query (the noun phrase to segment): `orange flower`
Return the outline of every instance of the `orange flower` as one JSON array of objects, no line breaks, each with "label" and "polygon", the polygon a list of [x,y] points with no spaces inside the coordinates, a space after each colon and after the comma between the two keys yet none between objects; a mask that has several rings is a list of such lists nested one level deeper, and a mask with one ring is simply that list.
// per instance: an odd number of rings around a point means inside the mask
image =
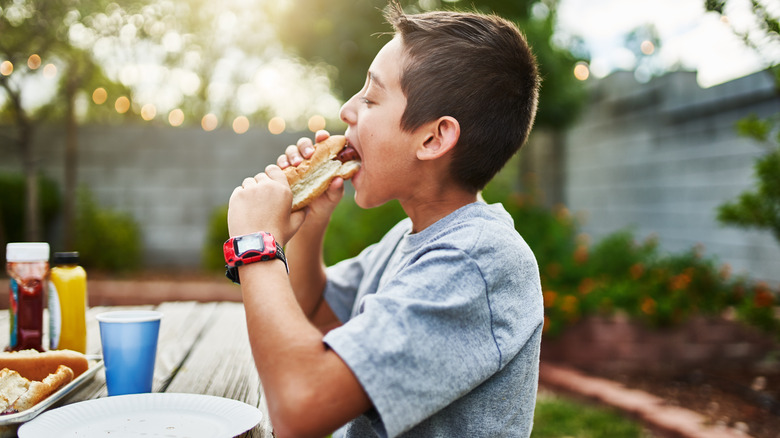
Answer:
[{"label": "orange flower", "polygon": [[731,266],[727,263],[721,267],[721,268],[719,272],[720,278],[724,280],[728,280],[730,278],[731,274]]},{"label": "orange flower", "polygon": [[580,264],[584,264],[588,259],[588,250],[587,246],[583,245],[578,245],[574,252],[573,256],[576,263]]},{"label": "orange flower", "polygon": [[563,302],[561,308],[565,313],[572,314],[576,313],[577,309],[578,301],[576,297],[571,295],[564,296]]},{"label": "orange flower", "polygon": [[644,265],[641,263],[636,263],[630,267],[630,275],[632,279],[637,280],[643,276],[645,269]]},{"label": "orange flower", "polygon": [[756,286],[754,295],[753,299],[755,307],[762,308],[772,307],[774,301],[774,297],[768,285],[763,282],[759,282]]},{"label": "orange flower", "polygon": [[594,280],[588,277],[589,278],[584,278],[579,285],[578,290],[580,294],[585,295],[590,294],[588,293],[592,292],[596,285]]},{"label": "orange flower", "polygon": [[644,314],[650,315],[654,314],[656,309],[656,303],[652,298],[648,297],[646,297],[643,301],[641,305],[641,309]]},{"label": "orange flower", "polygon": [[557,294],[556,292],[552,291],[546,291],[544,292],[543,293],[543,299],[544,307],[547,308],[553,307],[554,304],[556,300]]},{"label": "orange flower", "polygon": [[680,274],[673,277],[670,281],[669,287],[672,291],[681,290],[685,290],[690,283],[692,279],[690,273],[686,272]]},{"label": "orange flower", "polygon": [[565,205],[561,204],[559,204],[554,208],[554,213],[556,217],[559,221],[566,221],[570,219],[570,213],[568,209]]},{"label": "orange flower", "polygon": [[557,278],[560,274],[562,269],[560,264],[555,262],[554,262],[547,265],[546,270],[547,275],[552,279],[553,279]]}]

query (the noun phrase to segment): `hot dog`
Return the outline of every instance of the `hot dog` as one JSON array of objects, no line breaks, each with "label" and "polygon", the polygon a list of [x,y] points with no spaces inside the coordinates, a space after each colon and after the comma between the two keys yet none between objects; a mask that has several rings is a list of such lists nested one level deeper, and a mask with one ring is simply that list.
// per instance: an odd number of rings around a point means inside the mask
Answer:
[{"label": "hot dog", "polygon": [[291,166],[284,169],[293,194],[293,201],[292,210],[297,211],[307,206],[317,197],[326,191],[332,180],[337,177],[349,179],[359,170],[360,164],[359,157],[354,149],[348,145],[345,136],[335,135],[315,145],[315,151],[312,156],[297,166]]},{"label": "hot dog", "polygon": [[55,373],[60,365],[65,365],[73,371],[74,377],[77,377],[90,367],[85,355],[71,350],[55,350],[47,351],[42,353],[34,350],[25,350],[16,352],[4,352],[0,353],[0,369],[6,368],[16,371],[23,377],[32,381],[42,381],[50,374]]}]

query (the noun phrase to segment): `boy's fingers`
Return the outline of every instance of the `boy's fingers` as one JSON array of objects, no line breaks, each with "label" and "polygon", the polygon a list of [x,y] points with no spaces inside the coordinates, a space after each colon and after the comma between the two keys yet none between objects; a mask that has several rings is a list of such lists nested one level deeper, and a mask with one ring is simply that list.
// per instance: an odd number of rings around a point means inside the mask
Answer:
[{"label": "boy's fingers", "polygon": [[[287,161],[290,165],[296,166],[301,163],[303,159],[301,155],[301,152],[298,145],[289,145],[285,150],[285,154]],[[300,145],[300,140],[299,143]]]},{"label": "boy's fingers", "polygon": [[315,134],[315,142],[319,143],[327,139],[330,135],[328,131],[324,130],[318,130]]},{"label": "boy's fingers", "polygon": [[241,187],[245,188],[252,185],[257,184],[257,182],[256,177],[246,177],[242,182]]},{"label": "boy's fingers", "polygon": [[286,176],[279,166],[271,164],[266,167],[265,171],[265,175],[267,175],[272,180],[281,182],[282,181],[287,182]]}]

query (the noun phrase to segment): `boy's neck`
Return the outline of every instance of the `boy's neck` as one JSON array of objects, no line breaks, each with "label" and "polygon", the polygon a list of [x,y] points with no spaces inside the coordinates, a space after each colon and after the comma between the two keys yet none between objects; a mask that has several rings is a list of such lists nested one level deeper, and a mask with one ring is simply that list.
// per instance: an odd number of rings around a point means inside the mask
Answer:
[{"label": "boy's neck", "polygon": [[424,190],[418,191],[412,198],[399,201],[405,212],[412,222],[412,233],[418,233],[434,223],[460,208],[477,201],[477,194],[460,189],[449,189],[438,193]]}]

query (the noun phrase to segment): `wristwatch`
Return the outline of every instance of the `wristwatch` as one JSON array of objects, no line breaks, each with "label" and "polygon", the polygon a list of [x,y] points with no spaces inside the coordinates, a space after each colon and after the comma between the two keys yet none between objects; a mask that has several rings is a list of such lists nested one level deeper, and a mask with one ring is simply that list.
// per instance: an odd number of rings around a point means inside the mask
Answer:
[{"label": "wristwatch", "polygon": [[289,274],[289,270],[283,249],[275,240],[273,236],[269,233],[263,231],[245,235],[233,237],[227,240],[223,246],[223,251],[226,263],[226,277],[235,283],[240,284],[238,272],[238,267],[248,264],[257,262],[278,259],[284,263]]}]

